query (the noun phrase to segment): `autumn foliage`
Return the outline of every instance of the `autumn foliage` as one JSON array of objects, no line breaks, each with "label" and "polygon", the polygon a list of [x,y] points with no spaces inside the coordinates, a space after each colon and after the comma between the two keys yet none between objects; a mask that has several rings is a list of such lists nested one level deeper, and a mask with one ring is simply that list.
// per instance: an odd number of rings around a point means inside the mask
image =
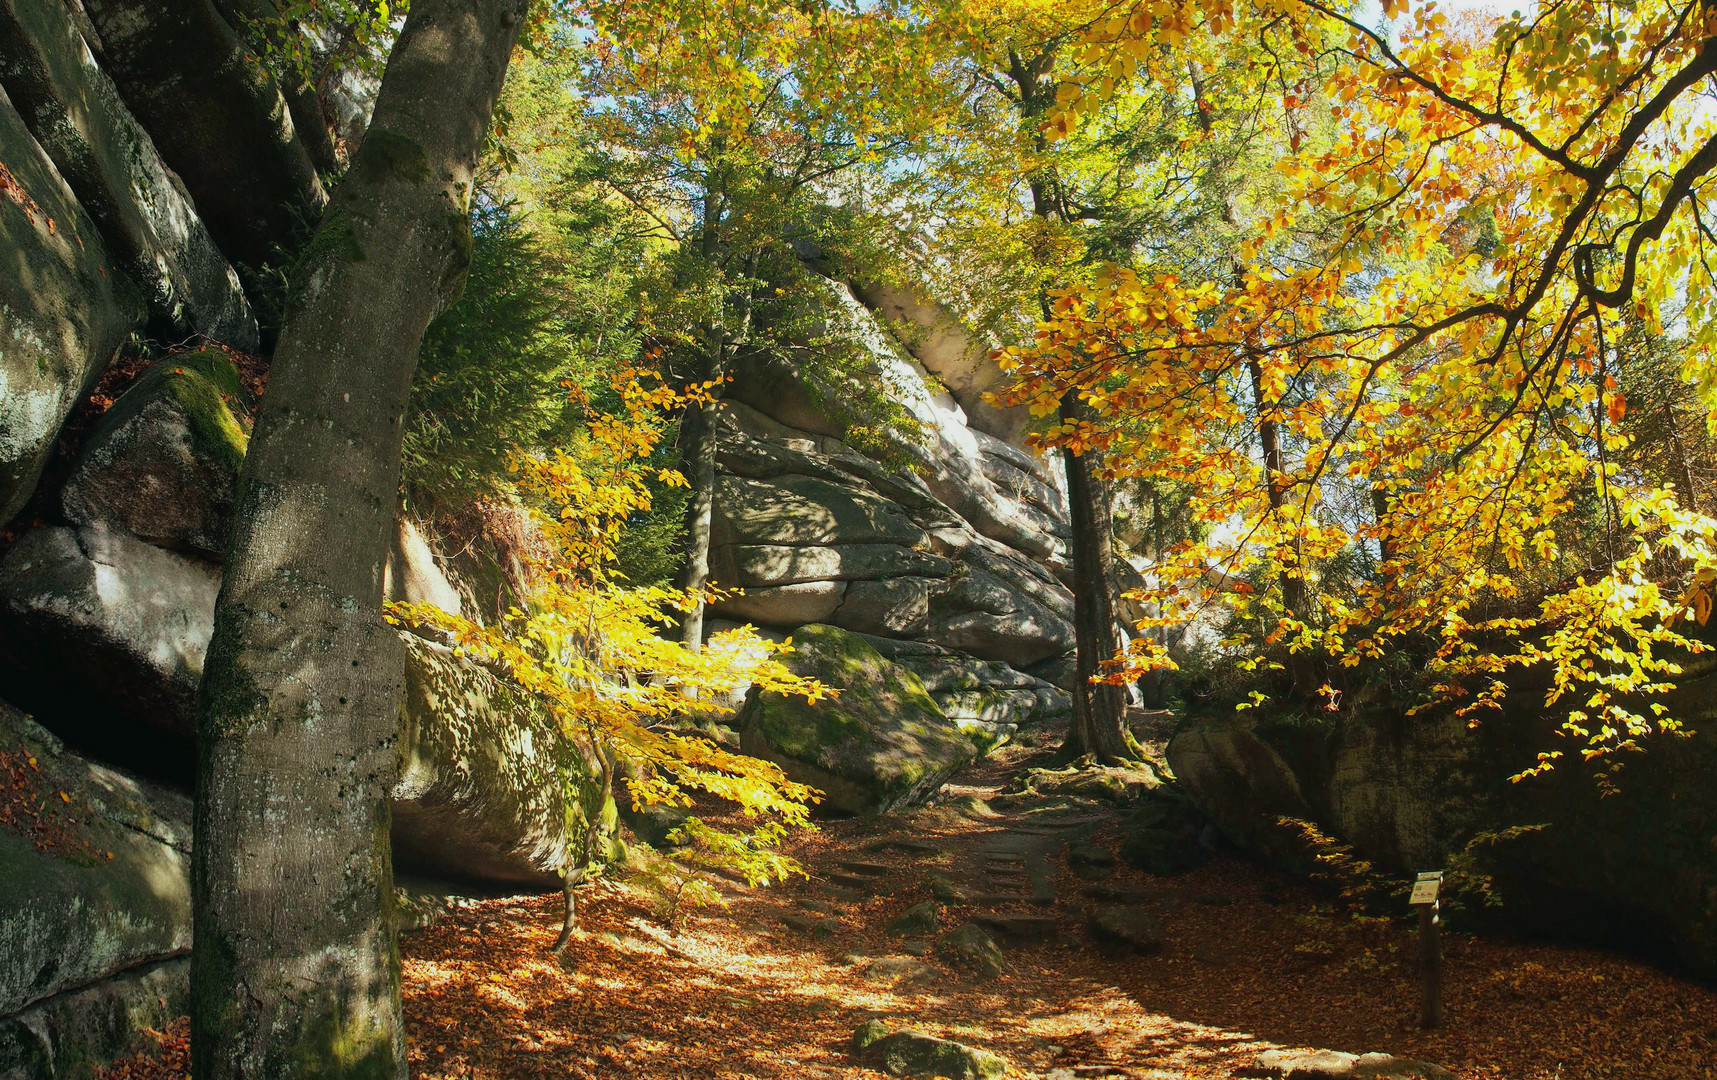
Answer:
[{"label": "autumn foliage", "polygon": [[[1193,265],[1149,258],[1095,262],[1063,282],[1033,340],[1000,354],[1019,377],[1009,396],[1047,417],[1070,388],[1093,407],[1095,422],[1050,424],[1044,443],[1103,450],[1112,475],[1191,484],[1191,506],[1207,528],[1165,557],[1144,597],[1173,625],[1225,602],[1252,662],[1294,669],[1296,695],[1334,699],[1338,672],[1416,645],[1429,657],[1432,701],[1456,700],[1468,716],[1504,698],[1509,671],[1533,666],[1549,673],[1547,701],[1590,758],[1678,725],[1652,697],[1669,687],[1710,613],[1717,527],[1682,483],[1631,467],[1628,402],[1618,382],[1638,354],[1623,339],[1670,339],[1685,378],[1711,386],[1712,288],[1704,201],[1717,158],[1717,130],[1693,95],[1717,62],[1702,6],[1553,2],[1503,21],[1418,7],[1381,32],[1314,0],[1246,5],[1146,3],[1095,12],[1070,50],[1048,136],[1070,139],[1147,85],[1179,81],[1201,109],[1211,95],[1251,96],[1282,121],[1267,175],[1231,176],[1225,216],[1236,240],[1225,258]],[[1249,59],[1189,77],[1185,51],[1250,41]],[[1117,680],[1170,661],[1144,639],[1113,670]],[[1219,138],[1207,123],[1182,144]]]}]

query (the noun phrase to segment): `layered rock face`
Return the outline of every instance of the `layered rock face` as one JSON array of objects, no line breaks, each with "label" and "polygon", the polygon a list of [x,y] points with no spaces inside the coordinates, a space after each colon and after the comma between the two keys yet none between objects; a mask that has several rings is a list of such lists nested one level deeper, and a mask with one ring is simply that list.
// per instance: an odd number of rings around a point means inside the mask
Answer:
[{"label": "layered rock face", "polygon": [[1470,845],[1505,902],[1499,910],[1471,913],[1524,933],[1644,951],[1703,978],[1717,977],[1717,792],[1710,780],[1717,772],[1717,664],[1707,656],[1689,659],[1677,691],[1664,702],[1693,734],[1653,738],[1641,755],[1628,755],[1606,795],[1587,768],[1570,761],[1545,776],[1512,783],[1509,778],[1559,742],[1553,720],[1541,714],[1542,687],[1516,686],[1502,712],[1484,717],[1476,730],[1448,712],[1405,716],[1401,710],[1374,708],[1334,725],[1211,723],[1177,735],[1166,752],[1180,786],[1231,842],[1289,869],[1305,870],[1307,852],[1278,821],[1282,817],[1310,819],[1404,881],[1417,871],[1442,868]]},{"label": "layered rock face", "polygon": [[[905,411],[916,428],[883,440],[854,438],[851,423],[821,403],[840,400],[844,388],[825,374],[754,359],[742,366],[721,408],[710,559],[711,581],[744,591],[713,606],[712,631],[728,620],[791,632],[800,652],[787,663],[843,691],[840,700],[809,707],[772,695],[752,696],[738,721],[746,751],[776,760],[793,776],[827,792],[826,809],[849,813],[878,813],[922,800],[975,754],[987,753],[1022,723],[1054,719],[1069,711],[1073,599],[1065,585],[1068,524],[1056,479],[1040,457],[969,424],[965,410],[847,285],[826,282],[826,331],[862,348],[867,372]],[[952,316],[929,301],[916,301],[909,313],[935,326],[925,348],[970,387],[972,371],[991,364]],[[980,401],[995,429],[1019,434],[1018,418]]]},{"label": "layered rock face", "polygon": [[863,344],[874,374],[922,429],[894,440],[887,465],[846,442],[847,425],[818,404],[840,389],[816,386],[815,374],[755,363],[741,371],[723,406],[711,557],[712,580],[745,590],[714,608],[717,616],[783,628],[822,622],[865,634],[923,642],[1021,670],[1057,662],[1073,648],[1072,597],[1064,583],[1068,529],[1062,497],[1042,458],[967,425],[965,413],[845,285],[830,282],[828,319],[834,331]]}]

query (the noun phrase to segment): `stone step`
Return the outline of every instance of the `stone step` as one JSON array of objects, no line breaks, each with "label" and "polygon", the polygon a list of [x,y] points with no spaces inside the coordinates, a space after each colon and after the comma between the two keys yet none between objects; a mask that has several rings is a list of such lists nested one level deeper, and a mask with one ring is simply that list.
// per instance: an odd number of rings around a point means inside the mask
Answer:
[{"label": "stone step", "polygon": [[827,874],[827,880],[832,883],[844,887],[863,890],[868,890],[874,887],[877,882],[877,878],[836,871]]},{"label": "stone step", "polygon": [[974,916],[973,921],[996,932],[1014,943],[1041,942],[1059,936],[1060,930],[1059,922],[1054,916],[1011,913],[982,913]]},{"label": "stone step", "polygon": [[867,846],[864,850],[874,852],[897,850],[912,853],[941,855],[946,853],[946,849],[939,845],[925,841],[906,839],[890,839]]},{"label": "stone step", "polygon": [[873,878],[885,877],[896,872],[895,867],[884,864],[860,860],[845,860],[837,863],[842,869],[860,875]]},{"label": "stone step", "polygon": [[1031,899],[1034,904],[1047,906],[1055,903],[1056,894],[1053,882],[1053,872],[1047,864],[1040,860],[1027,865],[1028,875],[1031,887]]}]

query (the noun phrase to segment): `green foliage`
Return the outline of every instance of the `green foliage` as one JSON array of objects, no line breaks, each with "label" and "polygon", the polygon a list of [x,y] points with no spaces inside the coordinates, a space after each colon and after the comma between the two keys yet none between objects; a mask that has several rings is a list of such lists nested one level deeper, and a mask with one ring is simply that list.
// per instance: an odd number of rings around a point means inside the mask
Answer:
[{"label": "green foliage", "polygon": [[[1316,864],[1312,876],[1333,888],[1340,909],[1355,915],[1406,917],[1405,900],[1412,884],[1405,877],[1386,875],[1368,860],[1359,857],[1352,847],[1323,832],[1314,822],[1284,816],[1278,824],[1297,833]],[[1505,898],[1494,877],[1494,850],[1511,842],[1549,827],[1545,823],[1478,832],[1457,852],[1447,855],[1439,898],[1440,910],[1448,916],[1504,906]]]},{"label": "green foliage", "polygon": [[405,441],[405,468],[408,485],[418,501],[456,505],[505,490],[508,459],[516,450],[548,446],[567,434],[580,417],[569,414],[567,388],[584,375],[576,339],[566,332],[573,284],[551,250],[509,202],[480,202],[473,213],[474,256],[463,296],[431,325],[423,340]]}]

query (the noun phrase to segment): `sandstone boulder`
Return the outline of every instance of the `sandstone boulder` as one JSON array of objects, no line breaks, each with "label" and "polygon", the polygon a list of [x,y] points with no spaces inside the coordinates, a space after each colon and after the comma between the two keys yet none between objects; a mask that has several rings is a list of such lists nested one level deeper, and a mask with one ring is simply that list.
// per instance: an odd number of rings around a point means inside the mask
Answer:
[{"label": "sandstone boulder", "polygon": [[190,802],[186,797],[126,776],[70,753],[57,739],[12,708],[0,704],[0,763],[11,783],[23,783],[22,796],[7,796],[0,811],[0,1017],[9,1017],[94,986],[117,975],[184,955],[190,948]]},{"label": "sandstone boulder", "polygon": [[[603,799],[593,780],[599,769],[590,749],[564,737],[522,691],[442,646],[403,634],[407,647],[406,692],[401,723],[402,770],[393,794],[393,845],[398,866],[406,872],[535,888],[554,888],[567,854],[565,826],[569,816],[596,815],[612,836],[617,818],[613,798]],[[567,806],[568,791],[577,802]]]},{"label": "sandstone boulder", "polygon": [[1662,702],[1693,734],[1652,740],[1637,762],[1615,773],[1608,792],[1578,763],[1562,763],[1550,774],[1513,784],[1510,777],[1537,761],[1538,752],[1560,745],[1556,717],[1542,711],[1543,686],[1518,678],[1502,708],[1474,728],[1447,709],[1416,713],[1376,704],[1332,723],[1262,722],[1240,730],[1228,722],[1192,729],[1172,741],[1167,756],[1185,791],[1233,843],[1287,868],[1303,871],[1309,862],[1306,846],[1273,824],[1279,815],[1306,817],[1383,870],[1409,880],[1415,871],[1442,867],[1465,850],[1503,898],[1499,909],[1473,908],[1465,917],[1541,936],[1640,951],[1704,978],[1717,972],[1717,794],[1709,780],[1717,771],[1717,731],[1713,730],[1717,661],[1705,654],[1684,659],[1678,689]]},{"label": "sandstone boulder", "polygon": [[254,269],[279,259],[278,248],[291,248],[326,203],[326,195],[308,150],[296,134],[289,109],[274,78],[209,0],[191,0],[166,6],[149,0],[83,0],[83,5],[101,38],[103,64],[129,109],[151,137],[163,161],[183,180],[210,234],[233,261]]},{"label": "sandstone boulder", "polygon": [[176,336],[201,335],[249,352],[258,346],[258,330],[236,275],[207,232],[182,182],[162,161],[153,140],[127,109],[111,79],[100,67],[63,0],[0,0],[0,84],[102,235],[117,262],[138,285],[159,328]]},{"label": "sandstone boulder", "polygon": [[237,475],[249,440],[242,406],[246,395],[231,360],[216,349],[171,356],[152,366],[107,412],[86,439],[71,474],[59,494],[63,514],[74,526],[102,524],[156,546],[194,554],[216,561],[222,558],[230,525]]},{"label": "sandstone boulder", "polygon": [[83,745],[109,738],[109,759],[133,760],[132,752],[156,764],[160,754],[146,749],[164,734],[179,742],[175,753],[186,756],[195,731],[193,703],[212,626],[220,573],[216,565],[155,547],[97,523],[79,528],[50,527],[34,530],[17,541],[0,562],[0,683],[7,695]]},{"label": "sandstone boulder", "polygon": [[976,754],[972,742],[945,716],[914,673],[887,660],[867,639],[831,626],[810,625],[793,633],[794,652],[783,658],[790,668],[841,690],[837,700],[808,704],[802,699],[752,690],[737,720],[745,752],[779,762],[790,777],[821,789],[826,794],[825,808],[843,813],[879,813],[921,802]]},{"label": "sandstone boulder", "polygon": [[856,1031],[851,1042],[852,1055],[861,1063],[897,1077],[944,1077],[950,1080],[994,1080],[1007,1074],[1007,1062],[999,1056],[984,1050],[912,1030],[891,1030],[882,1020],[872,1020]]},{"label": "sandstone boulder", "polygon": [[4,93],[0,90],[0,522],[12,517],[31,495],[65,418],[85,396],[145,312],[135,288],[111,258],[94,223],[79,205]]}]

